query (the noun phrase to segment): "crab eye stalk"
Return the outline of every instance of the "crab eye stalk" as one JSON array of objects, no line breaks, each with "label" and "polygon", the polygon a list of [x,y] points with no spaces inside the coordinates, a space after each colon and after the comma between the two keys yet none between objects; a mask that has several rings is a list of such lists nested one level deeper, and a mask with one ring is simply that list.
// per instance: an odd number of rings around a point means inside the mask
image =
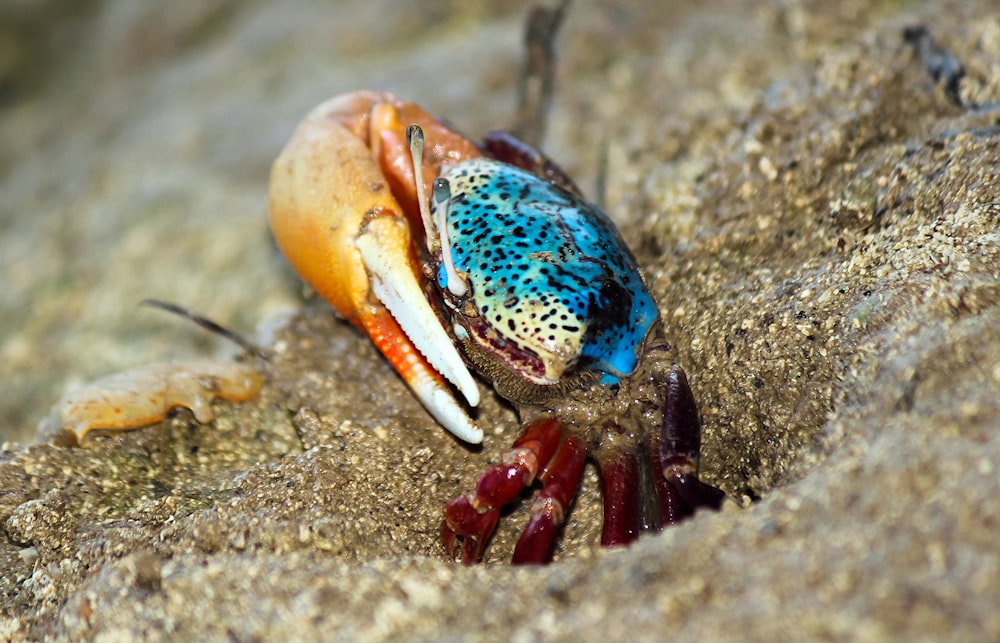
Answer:
[{"label": "crab eye stalk", "polygon": [[433,212],[428,202],[423,176],[423,166],[422,161],[424,146],[424,134],[421,127],[414,123],[407,128],[406,136],[414,171],[415,187],[422,220],[424,227],[428,252],[433,256],[437,250],[441,249],[443,263],[438,278],[439,287],[446,288],[456,297],[460,297],[468,293],[468,284],[458,273],[455,268],[447,233],[447,217],[451,192],[448,181],[441,178],[435,179],[432,190]]},{"label": "crab eye stalk", "polygon": [[450,183],[445,178],[439,178],[434,181],[432,193],[434,221],[439,233],[442,250],[442,265],[438,278],[439,286],[447,289],[453,296],[460,297],[466,295],[469,289],[466,281],[456,270],[447,228],[447,219],[451,195]]},{"label": "crab eye stalk", "polygon": [[423,130],[418,124],[414,123],[409,126],[406,131],[406,137],[414,172],[415,186],[418,204],[424,228],[428,252],[432,255],[436,252],[439,246],[439,239],[430,213],[423,176],[423,165],[422,160],[425,140]]}]

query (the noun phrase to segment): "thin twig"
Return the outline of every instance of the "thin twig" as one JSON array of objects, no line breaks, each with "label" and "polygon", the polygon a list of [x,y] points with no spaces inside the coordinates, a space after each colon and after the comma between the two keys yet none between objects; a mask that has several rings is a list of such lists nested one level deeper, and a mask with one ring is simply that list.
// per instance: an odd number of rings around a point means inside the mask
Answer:
[{"label": "thin twig", "polygon": [[524,41],[525,45],[525,56],[519,83],[519,101],[517,117],[513,130],[518,137],[536,148],[540,148],[545,137],[548,113],[553,95],[556,58],[554,42],[569,5],[569,0],[563,0],[554,8],[534,7],[526,20]]}]

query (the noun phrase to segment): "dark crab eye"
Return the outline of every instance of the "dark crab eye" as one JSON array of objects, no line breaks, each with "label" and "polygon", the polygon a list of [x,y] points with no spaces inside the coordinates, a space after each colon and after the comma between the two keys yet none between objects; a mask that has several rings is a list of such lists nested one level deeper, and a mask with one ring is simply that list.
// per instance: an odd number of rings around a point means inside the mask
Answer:
[{"label": "dark crab eye", "polygon": [[450,184],[448,180],[443,178],[438,178],[433,182],[432,193],[432,197],[435,205],[448,201],[451,195]]}]

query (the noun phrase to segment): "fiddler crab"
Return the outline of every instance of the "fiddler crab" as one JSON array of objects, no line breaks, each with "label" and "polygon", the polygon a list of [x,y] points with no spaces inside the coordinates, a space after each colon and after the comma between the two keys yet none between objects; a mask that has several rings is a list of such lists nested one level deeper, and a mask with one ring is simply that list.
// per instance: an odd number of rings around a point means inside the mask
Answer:
[{"label": "fiddler crab", "polygon": [[513,563],[547,563],[589,455],[600,469],[604,500],[603,546],[631,543],[640,532],[680,521],[700,508],[720,508],[724,492],[699,480],[700,421],[684,371],[670,359],[660,314],[633,256],[607,214],[584,200],[574,183],[546,157],[509,134],[491,133],[477,146],[414,105],[389,94],[361,91],[332,98],[308,114],[272,167],[269,218],[277,242],[294,269],[349,322],[367,334],[436,420],[461,440],[479,444],[484,436],[454,392],[473,408],[480,400],[476,374],[518,409],[524,430],[504,457],[481,476],[474,490],[446,506],[440,534],[449,555],[469,564],[480,560],[503,509],[537,480],[541,486],[530,507],[530,519],[513,553]]}]

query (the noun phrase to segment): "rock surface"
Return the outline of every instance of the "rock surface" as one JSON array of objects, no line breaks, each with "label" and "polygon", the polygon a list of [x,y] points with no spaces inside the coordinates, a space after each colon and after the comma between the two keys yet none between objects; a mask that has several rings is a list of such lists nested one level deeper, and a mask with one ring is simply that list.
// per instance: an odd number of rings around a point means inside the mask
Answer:
[{"label": "rock surface", "polygon": [[[488,434],[482,450],[469,450],[437,428],[373,348],[319,303],[299,304],[297,286],[270,243],[265,221],[267,168],[301,115],[327,96],[367,86],[414,99],[474,136],[512,121],[525,3],[426,2],[408,14],[388,2],[175,2],[168,6],[107,0],[80,3],[67,15],[55,1],[13,5],[5,11],[0,62],[0,164],[3,195],[0,429],[8,442],[0,455],[0,639],[133,639],[536,638],[727,640],[821,639],[994,640],[1000,637],[1000,502],[1000,126],[1000,21],[989,2],[852,2],[574,3],[559,41],[560,68],[547,150],[589,191],[602,184],[609,210],[641,260],[705,418],[704,474],[737,502],[625,549],[599,550],[600,501],[596,474],[590,469],[552,566],[519,570],[506,567],[524,512],[507,516],[481,567],[463,568],[445,560],[436,536],[441,508],[502,452],[518,431],[512,410],[488,395],[479,419]],[[241,406],[218,403],[215,423],[201,427],[184,411],[151,428],[97,439],[86,449],[24,444],[62,389],[129,366],[226,350],[182,322],[133,308],[145,296],[177,301],[241,329],[269,319],[261,339],[277,349],[262,396]],[[922,24],[965,70],[951,94],[902,36]]]}]

